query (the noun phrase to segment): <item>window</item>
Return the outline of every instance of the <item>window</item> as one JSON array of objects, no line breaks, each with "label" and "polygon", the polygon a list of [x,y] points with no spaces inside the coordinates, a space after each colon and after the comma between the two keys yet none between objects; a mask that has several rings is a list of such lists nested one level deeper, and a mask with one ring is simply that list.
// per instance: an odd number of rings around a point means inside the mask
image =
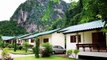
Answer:
[{"label": "window", "polygon": [[70,41],[71,43],[75,43],[76,41],[76,36],[70,36]]},{"label": "window", "polygon": [[20,43],[20,40],[18,40],[18,43]]},{"label": "window", "polygon": [[22,40],[18,40],[18,43],[22,43]]},{"label": "window", "polygon": [[43,41],[44,43],[49,42],[49,39],[47,38],[46,37]]},{"label": "window", "polygon": [[70,42],[72,43],[76,43],[76,39],[79,41],[77,42],[81,42],[81,35],[72,35],[74,36],[70,36]]},{"label": "window", "polygon": [[34,43],[34,41],[35,40],[31,39],[31,43]]}]

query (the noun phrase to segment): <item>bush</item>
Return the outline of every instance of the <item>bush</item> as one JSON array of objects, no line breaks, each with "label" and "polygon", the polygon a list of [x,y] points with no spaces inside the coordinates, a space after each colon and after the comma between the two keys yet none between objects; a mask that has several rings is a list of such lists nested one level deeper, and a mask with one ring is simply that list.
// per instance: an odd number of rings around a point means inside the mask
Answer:
[{"label": "bush", "polygon": [[34,46],[32,49],[32,50],[35,55],[35,50],[36,50]]},{"label": "bush", "polygon": [[[68,50],[67,53],[68,58],[71,54],[73,58],[77,58],[76,57],[79,52],[80,51],[76,49],[74,50],[70,49],[72,50]],[[75,55],[76,56],[73,55],[74,53]]]},{"label": "bush", "polygon": [[23,46],[25,51],[26,52],[27,52],[29,47],[29,43],[28,42],[24,42]]},{"label": "bush", "polygon": [[10,49],[11,46],[12,45],[3,41],[0,41],[0,47],[2,48],[9,47]]},{"label": "bush", "polygon": [[14,59],[10,57],[8,50],[8,48],[4,48],[2,52],[2,60],[12,60]]},{"label": "bush", "polygon": [[68,56],[72,54],[74,52],[72,50],[68,50],[67,52]]},{"label": "bush", "polygon": [[13,44],[8,44],[8,48],[13,48]]},{"label": "bush", "polygon": [[42,57],[50,57],[52,53],[52,45],[48,43],[44,43],[41,45],[45,48],[41,50]]},{"label": "bush", "polygon": [[4,48],[4,43],[1,39],[0,43],[0,47],[3,48]]},{"label": "bush", "polygon": [[22,50],[23,48],[20,44],[18,47],[19,50]]}]

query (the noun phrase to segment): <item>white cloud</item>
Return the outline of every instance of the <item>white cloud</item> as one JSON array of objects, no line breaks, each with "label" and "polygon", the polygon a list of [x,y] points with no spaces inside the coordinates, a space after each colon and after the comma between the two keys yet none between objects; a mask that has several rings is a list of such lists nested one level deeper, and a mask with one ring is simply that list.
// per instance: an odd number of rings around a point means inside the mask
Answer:
[{"label": "white cloud", "polygon": [[77,2],[79,0],[63,0],[66,1],[68,3],[70,3],[72,1],[76,1]]},{"label": "white cloud", "polygon": [[70,3],[70,0],[63,0],[66,1],[68,3]]},{"label": "white cloud", "polygon": [[25,1],[26,0],[0,0],[0,21],[5,20],[9,20],[11,16],[12,16],[14,12],[21,3]]}]

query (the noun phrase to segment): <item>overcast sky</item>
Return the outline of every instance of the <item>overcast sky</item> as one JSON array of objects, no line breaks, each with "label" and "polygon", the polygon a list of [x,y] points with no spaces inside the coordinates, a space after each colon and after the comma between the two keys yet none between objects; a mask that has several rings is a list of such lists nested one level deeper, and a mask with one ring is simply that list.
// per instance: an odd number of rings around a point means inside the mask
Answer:
[{"label": "overcast sky", "polygon": [[[21,3],[25,2],[27,0],[0,0],[0,21],[5,20],[9,20],[11,16],[12,16],[14,12],[18,7]],[[66,1],[67,3],[71,2],[68,0],[63,0]]]}]

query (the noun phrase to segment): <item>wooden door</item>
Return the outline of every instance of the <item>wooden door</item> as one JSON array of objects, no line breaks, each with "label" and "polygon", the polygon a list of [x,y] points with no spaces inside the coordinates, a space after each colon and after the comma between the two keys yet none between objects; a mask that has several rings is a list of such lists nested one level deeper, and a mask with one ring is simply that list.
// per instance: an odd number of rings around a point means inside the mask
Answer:
[{"label": "wooden door", "polygon": [[106,46],[106,37],[105,33],[101,32],[94,32],[96,33],[92,33],[92,43],[95,44],[96,44],[102,47],[102,48]]}]

